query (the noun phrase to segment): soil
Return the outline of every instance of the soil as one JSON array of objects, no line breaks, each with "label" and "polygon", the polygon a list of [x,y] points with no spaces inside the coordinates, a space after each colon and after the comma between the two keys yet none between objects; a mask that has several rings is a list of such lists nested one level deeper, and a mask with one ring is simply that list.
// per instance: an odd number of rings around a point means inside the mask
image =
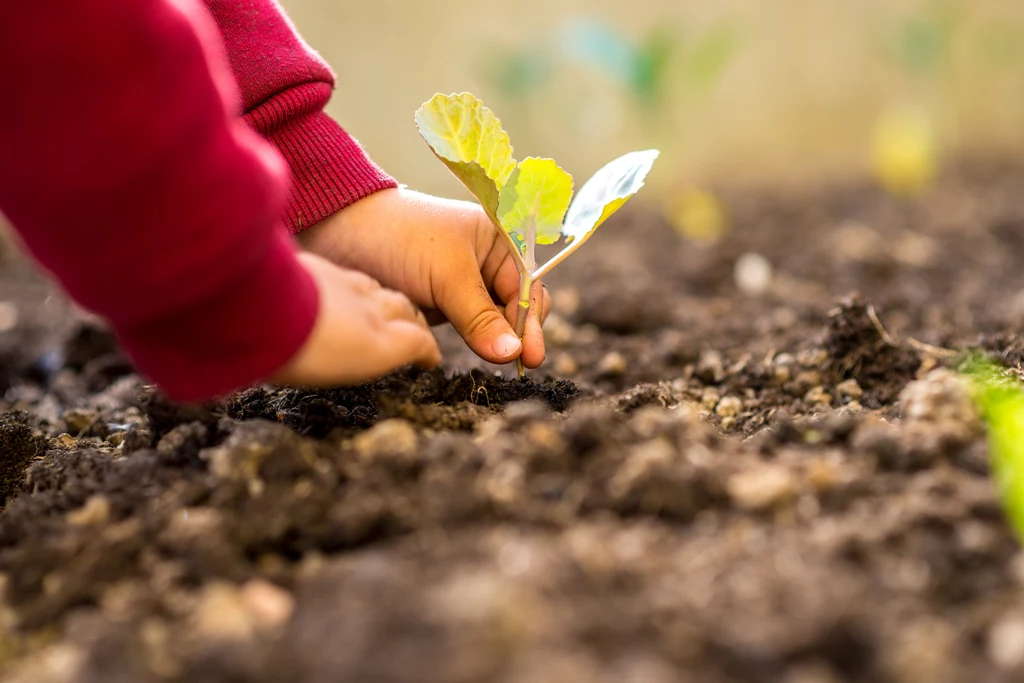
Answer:
[{"label": "soil", "polygon": [[[442,371],[404,371],[363,386],[329,391],[258,388],[203,406],[173,406],[134,375],[109,335],[93,321],[70,315],[58,297],[20,270],[4,276],[0,296],[18,311],[16,323],[0,336],[0,673],[7,682],[390,682],[918,682],[1024,680],[1024,556],[1003,517],[988,470],[983,428],[955,368],[971,348],[1018,367],[1024,357],[1024,194],[1024,168],[1010,164],[963,163],[924,198],[896,201],[861,183],[781,192],[721,187],[734,228],[714,245],[686,241],[639,201],[550,277],[556,308],[547,325],[548,363],[523,381],[477,362],[450,332],[441,331],[447,360]],[[774,266],[771,280],[761,292],[739,289],[734,269],[744,253],[759,253]]]}]

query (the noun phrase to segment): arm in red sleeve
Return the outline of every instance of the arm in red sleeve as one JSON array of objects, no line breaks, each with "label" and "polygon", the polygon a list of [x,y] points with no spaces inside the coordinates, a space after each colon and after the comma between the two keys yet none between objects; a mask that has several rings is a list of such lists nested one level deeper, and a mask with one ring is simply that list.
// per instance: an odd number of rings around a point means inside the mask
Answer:
[{"label": "arm in red sleeve", "polygon": [[3,3],[0,13],[0,206],[37,260],[52,273],[75,300],[108,320],[137,366],[177,400],[204,399],[271,374],[295,354],[312,330],[318,306],[315,284],[297,262],[290,239],[278,222],[284,197],[284,168],[277,156],[236,118],[232,80],[222,67],[216,30],[204,9],[193,0],[108,0],[100,7],[88,0]]},{"label": "arm in red sleeve", "polygon": [[369,160],[359,144],[323,111],[331,95],[335,79],[327,64],[302,40],[276,0],[204,0],[217,24],[224,42],[231,69],[242,94],[246,121],[279,150],[291,169],[291,191],[284,215],[286,223],[296,232],[317,223],[352,203],[382,189],[396,187],[397,183]]}]

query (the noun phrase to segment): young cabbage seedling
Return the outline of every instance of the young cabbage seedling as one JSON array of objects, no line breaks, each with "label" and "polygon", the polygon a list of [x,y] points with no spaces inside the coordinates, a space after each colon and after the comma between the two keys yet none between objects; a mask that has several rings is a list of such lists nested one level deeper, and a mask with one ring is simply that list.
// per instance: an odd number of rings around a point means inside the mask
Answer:
[{"label": "young cabbage seedling", "polygon": [[[447,95],[437,94],[415,113],[418,130],[435,154],[478,200],[493,224],[506,239],[520,276],[519,298],[515,326],[516,333],[521,339],[529,311],[531,286],[587,241],[594,231],[640,189],[659,152],[652,150],[629,153],[607,164],[585,183],[571,203],[573,187],[573,178],[551,159],[529,157],[518,163],[513,157],[509,137],[494,114],[470,93]],[[536,260],[536,245],[552,245],[564,235],[567,245],[546,263],[539,265]],[[525,373],[520,359],[516,364],[521,378]]]}]

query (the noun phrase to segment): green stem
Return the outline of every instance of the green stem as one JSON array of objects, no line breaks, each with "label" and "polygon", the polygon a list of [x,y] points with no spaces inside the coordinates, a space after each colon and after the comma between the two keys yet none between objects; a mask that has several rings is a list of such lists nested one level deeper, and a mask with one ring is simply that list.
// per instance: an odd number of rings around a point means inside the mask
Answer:
[{"label": "green stem", "polygon": [[[517,336],[522,340],[524,336],[526,322],[531,306],[531,301],[530,297],[533,280],[532,275],[527,271],[520,271],[520,279],[519,298],[515,323],[514,330]],[[517,358],[517,369],[520,380],[526,375],[521,356]]]}]

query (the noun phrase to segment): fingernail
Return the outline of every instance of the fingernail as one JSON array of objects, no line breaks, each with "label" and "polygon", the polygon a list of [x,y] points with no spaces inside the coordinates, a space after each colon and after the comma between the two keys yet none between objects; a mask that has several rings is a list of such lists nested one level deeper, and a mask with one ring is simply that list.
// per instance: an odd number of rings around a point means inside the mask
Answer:
[{"label": "fingernail", "polygon": [[492,350],[497,357],[505,358],[513,355],[521,349],[521,342],[516,336],[509,334],[503,334],[492,344]]}]

